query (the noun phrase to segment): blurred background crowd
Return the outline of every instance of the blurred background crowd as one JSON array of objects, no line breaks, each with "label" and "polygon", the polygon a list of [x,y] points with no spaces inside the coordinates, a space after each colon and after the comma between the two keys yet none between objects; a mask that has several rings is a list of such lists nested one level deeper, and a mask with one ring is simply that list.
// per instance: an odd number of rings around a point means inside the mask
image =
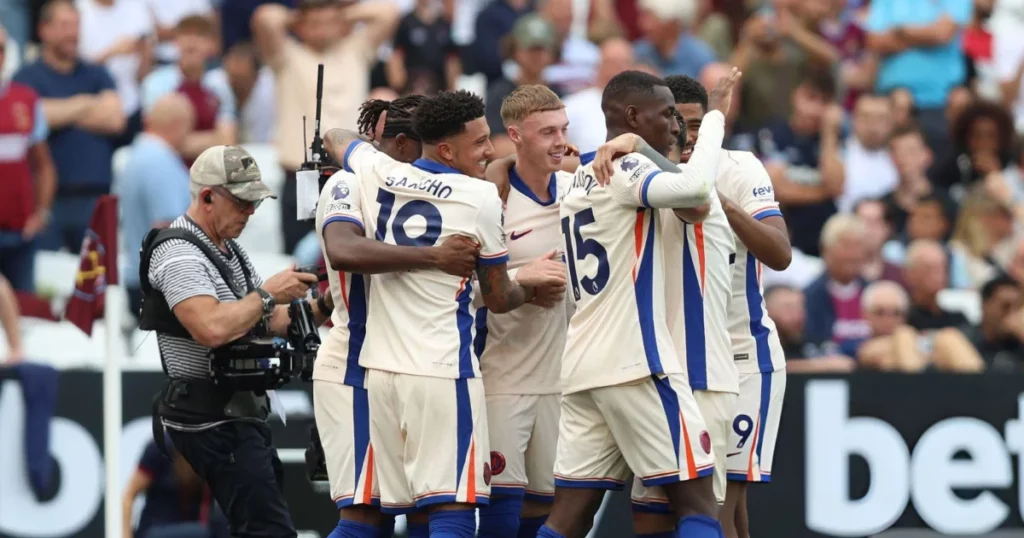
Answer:
[{"label": "blurred background crowd", "polygon": [[769,170],[791,234],[795,257],[783,272],[763,271],[767,307],[784,342],[791,371],[1024,371],[1024,143],[1024,0],[285,0],[0,0],[3,76],[0,103],[0,305],[11,358],[24,356],[17,309],[26,317],[66,299],[77,255],[98,195],[119,194],[122,272],[130,309],[139,302],[137,246],[145,232],[182,214],[189,203],[188,165],[207,146],[238,143],[250,149],[281,199],[263,206],[252,219],[242,243],[267,265],[321,261],[309,223],[295,221],[295,175],[312,134],[317,63],[326,65],[323,126],[355,128],[364,100],[466,87],[484,97],[497,157],[512,151],[498,114],[502,99],[518,85],[544,83],[563,97],[570,120],[569,141],[588,152],[606,139],[600,101],[603,84],[623,69],[691,76],[710,86],[733,65],[745,72],[728,120],[727,148],[754,152]]}]

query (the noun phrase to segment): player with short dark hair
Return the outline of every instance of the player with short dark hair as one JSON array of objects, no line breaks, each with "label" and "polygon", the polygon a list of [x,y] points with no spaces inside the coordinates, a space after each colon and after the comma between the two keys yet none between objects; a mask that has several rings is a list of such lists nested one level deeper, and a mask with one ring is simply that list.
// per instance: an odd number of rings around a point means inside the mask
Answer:
[{"label": "player with short dark hair", "polygon": [[[374,137],[379,149],[399,161],[412,162],[422,154],[422,147],[419,136],[413,128],[413,113],[427,98],[421,95],[411,95],[391,101],[377,99],[369,100],[362,105],[358,122],[359,134]],[[379,137],[374,136],[382,117],[384,123]]]},{"label": "player with short dark hair", "polygon": [[734,71],[716,90],[713,108],[692,162],[680,169],[666,158],[679,130],[672,93],[662,79],[641,72],[628,71],[615,76],[605,88],[602,101],[610,141],[593,153],[581,155],[581,165],[560,207],[569,276],[577,308],[572,318],[562,361],[562,400],[555,470],[556,491],[552,512],[538,536],[552,538],[581,538],[586,535],[606,490],[621,488],[631,471],[648,491],[651,501],[668,505],[678,525],[664,537],[715,538],[722,537],[710,475],[714,464],[710,439],[683,370],[667,321],[664,281],[666,271],[683,271],[682,260],[670,260],[666,253],[662,217],[657,209],[692,208],[709,203],[721,150],[726,110],[740,72]]},{"label": "player with short dark hair", "polygon": [[[750,152],[723,151],[718,172],[717,189],[729,224],[735,234],[735,263],[733,267],[730,303],[728,307],[728,326],[734,363],[739,371],[739,399],[728,433],[726,460],[727,481],[725,500],[720,516],[726,536],[744,538],[750,535],[746,505],[746,488],[749,483],[770,482],[775,441],[777,436],[786,381],[785,360],[778,334],[765,306],[760,278],[762,263],[775,270],[785,270],[791,259],[791,249],[786,224],[775,200],[771,180],[760,161]],[[689,77],[674,76],[667,79],[676,101],[676,108],[686,119],[688,142],[682,153],[683,163],[690,159],[701,128],[708,101],[707,92],[699,82]]]},{"label": "player with short dark hair", "polygon": [[[472,538],[476,529],[475,508],[488,503],[491,475],[484,389],[474,354],[474,282],[468,277],[453,276],[434,269],[381,274],[367,303],[370,313],[358,365],[367,369],[366,384],[371,412],[370,437],[380,486],[382,511],[393,513],[427,510],[430,537]],[[348,184],[344,216],[359,224],[368,236],[391,245],[429,247],[455,236],[464,236],[480,246],[477,274],[484,303],[491,312],[506,313],[532,300],[538,286],[564,287],[564,266],[552,260],[539,260],[521,267],[513,280],[508,276],[501,203],[496,186],[480,179],[492,151],[482,100],[466,91],[445,92],[420,104],[413,116],[413,127],[424,143],[422,157],[411,163],[400,163],[361,140],[354,132],[334,129],[325,135],[325,151],[356,178]]]}]

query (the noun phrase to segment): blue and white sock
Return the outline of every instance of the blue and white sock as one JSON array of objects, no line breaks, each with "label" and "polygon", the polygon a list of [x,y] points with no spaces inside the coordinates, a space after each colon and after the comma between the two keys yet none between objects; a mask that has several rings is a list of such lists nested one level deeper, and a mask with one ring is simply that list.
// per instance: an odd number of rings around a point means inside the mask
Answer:
[{"label": "blue and white sock", "polygon": [[[500,496],[492,499],[488,505],[479,509],[479,526],[477,530],[477,538],[517,538],[520,525],[520,517],[523,501],[522,497]],[[535,537],[537,532],[530,536]]]},{"label": "blue and white sock", "polygon": [[372,525],[346,520],[340,520],[333,531],[329,534],[328,538],[377,538],[378,528]]},{"label": "blue and white sock", "polygon": [[530,518],[521,518],[517,538],[536,538],[541,528],[545,523],[547,519],[547,515]]},{"label": "blue and white sock", "polygon": [[476,529],[476,518],[475,509],[469,510],[436,511],[429,514],[429,534],[430,538],[474,538],[474,534]]},{"label": "blue and white sock", "polygon": [[540,528],[536,538],[565,538],[564,536],[545,525]]},{"label": "blue and white sock", "polygon": [[723,532],[720,522],[710,516],[702,515],[692,515],[680,519],[675,536],[689,538],[724,538]]}]

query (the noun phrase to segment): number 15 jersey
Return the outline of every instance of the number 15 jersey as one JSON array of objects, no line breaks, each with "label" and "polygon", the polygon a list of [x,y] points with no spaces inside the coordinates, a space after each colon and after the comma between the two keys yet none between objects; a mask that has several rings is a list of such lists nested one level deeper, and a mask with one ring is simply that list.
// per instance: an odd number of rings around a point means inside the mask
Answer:
[{"label": "number 15 jersey", "polygon": [[707,201],[713,189],[724,132],[724,117],[718,111],[706,115],[691,161],[678,173],[663,172],[649,159],[636,152],[613,160],[614,172],[606,187],[598,186],[593,173],[594,153],[585,154],[561,205],[561,228],[566,241],[565,256],[571,290],[577,309],[570,321],[562,364],[562,382],[563,394],[626,383],[652,375],[683,372],[666,320],[663,231],[658,208],[694,207]]},{"label": "number 15 jersey", "polygon": [[[502,224],[502,204],[495,184],[463,175],[458,171],[436,162],[421,159],[411,164],[395,161],[369,144],[357,140],[346,151],[342,165],[357,176],[360,189],[360,210],[367,237],[399,246],[430,247],[440,244],[455,235],[465,236],[480,244],[479,264],[506,264],[508,259]],[[474,330],[473,287],[470,279],[450,275],[438,270],[430,269],[373,275],[371,281],[365,343],[359,361],[362,367],[398,373],[454,379],[480,377],[479,365],[473,351]]]}]

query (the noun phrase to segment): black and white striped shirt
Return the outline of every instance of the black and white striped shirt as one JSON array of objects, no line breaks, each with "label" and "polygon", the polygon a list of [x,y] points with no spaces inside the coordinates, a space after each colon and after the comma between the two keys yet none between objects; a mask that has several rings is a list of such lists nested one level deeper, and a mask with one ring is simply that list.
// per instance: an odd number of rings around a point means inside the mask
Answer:
[{"label": "black and white striped shirt", "polygon": [[[223,279],[217,268],[197,246],[180,239],[172,239],[158,245],[152,255],[148,277],[152,286],[163,294],[170,308],[190,298],[198,296],[213,296],[221,302],[234,301],[240,299]],[[209,349],[192,340],[158,333],[158,347],[169,377],[173,378],[210,379]],[[239,264],[246,263],[255,288],[263,283],[243,251],[238,247],[239,256],[218,248],[198,226],[184,216],[176,219],[169,227],[188,229],[220,255],[232,272],[237,289],[246,290],[245,276]]]}]

